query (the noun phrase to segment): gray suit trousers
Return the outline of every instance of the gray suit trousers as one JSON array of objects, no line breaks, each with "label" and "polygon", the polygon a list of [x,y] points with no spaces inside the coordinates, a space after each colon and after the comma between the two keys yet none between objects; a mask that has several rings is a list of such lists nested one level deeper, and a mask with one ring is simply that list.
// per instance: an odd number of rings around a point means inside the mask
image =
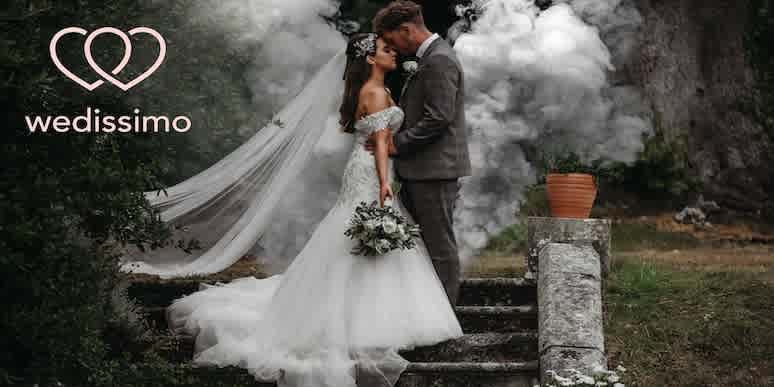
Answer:
[{"label": "gray suit trousers", "polygon": [[422,230],[422,236],[437,274],[445,288],[447,296],[452,306],[456,305],[458,297],[461,278],[460,265],[457,246],[453,229],[453,215],[460,188],[460,184],[457,178],[452,179],[432,180],[401,180],[401,187],[398,194],[406,208]]}]

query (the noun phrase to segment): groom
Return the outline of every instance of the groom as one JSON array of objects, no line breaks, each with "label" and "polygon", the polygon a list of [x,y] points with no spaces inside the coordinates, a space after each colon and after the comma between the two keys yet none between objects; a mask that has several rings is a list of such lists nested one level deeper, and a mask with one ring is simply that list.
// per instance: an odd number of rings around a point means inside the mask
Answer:
[{"label": "groom", "polygon": [[[389,148],[397,176],[402,185],[398,195],[422,230],[422,236],[436,271],[445,288],[450,304],[456,305],[461,277],[459,256],[453,228],[453,214],[460,187],[459,177],[471,175],[464,112],[464,89],[462,68],[453,48],[437,34],[431,33],[425,26],[420,5],[410,1],[393,1],[377,13],[372,21],[374,31],[402,55],[418,57],[418,69],[406,82],[399,103],[405,114],[403,126],[393,134]],[[370,138],[366,145],[366,150],[373,151],[373,143]]]}]

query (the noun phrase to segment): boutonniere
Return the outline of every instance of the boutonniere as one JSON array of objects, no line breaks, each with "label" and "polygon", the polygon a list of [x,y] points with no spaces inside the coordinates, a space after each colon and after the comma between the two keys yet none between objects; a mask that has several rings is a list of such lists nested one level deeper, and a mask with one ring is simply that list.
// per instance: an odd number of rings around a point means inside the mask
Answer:
[{"label": "boutonniere", "polygon": [[413,60],[408,60],[403,62],[402,66],[403,70],[406,75],[401,92],[402,97],[408,86],[414,75],[419,69],[419,65],[417,61]]},{"label": "boutonniere", "polygon": [[412,76],[415,72],[416,73],[419,67],[418,62],[414,61],[404,61],[402,65],[404,71],[408,76]]}]

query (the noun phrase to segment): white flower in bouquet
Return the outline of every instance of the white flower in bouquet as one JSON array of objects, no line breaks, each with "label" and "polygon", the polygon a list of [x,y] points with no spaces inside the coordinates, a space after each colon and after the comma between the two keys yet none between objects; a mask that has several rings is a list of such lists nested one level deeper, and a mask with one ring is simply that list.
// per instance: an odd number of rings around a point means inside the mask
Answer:
[{"label": "white flower in bouquet", "polygon": [[388,218],[389,219],[384,219],[382,222],[382,229],[383,227],[385,233],[392,235],[396,232],[398,228],[398,224],[392,219]]}]

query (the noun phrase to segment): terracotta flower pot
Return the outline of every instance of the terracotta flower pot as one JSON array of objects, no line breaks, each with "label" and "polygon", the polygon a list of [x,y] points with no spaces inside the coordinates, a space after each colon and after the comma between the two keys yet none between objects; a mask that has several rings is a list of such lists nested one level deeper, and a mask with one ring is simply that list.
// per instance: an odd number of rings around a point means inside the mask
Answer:
[{"label": "terracotta flower pot", "polygon": [[569,173],[565,174],[555,173],[549,173],[546,177],[546,189],[552,217],[579,218],[588,218],[590,214],[597,192],[597,188],[592,174],[578,173]]}]

